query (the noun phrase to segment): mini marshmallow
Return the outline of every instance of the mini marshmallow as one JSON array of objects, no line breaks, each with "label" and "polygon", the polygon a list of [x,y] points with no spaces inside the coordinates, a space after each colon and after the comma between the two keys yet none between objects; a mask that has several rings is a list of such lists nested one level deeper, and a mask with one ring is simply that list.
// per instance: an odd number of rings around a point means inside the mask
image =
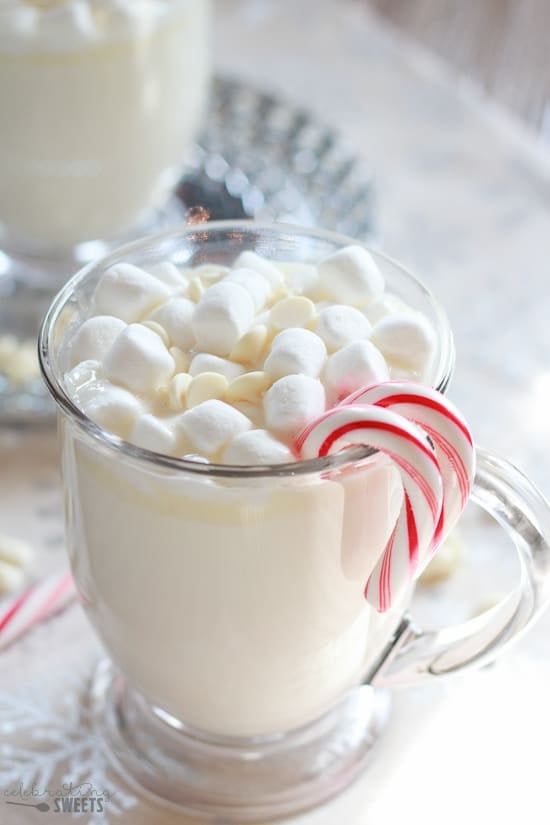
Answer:
[{"label": "mini marshmallow", "polygon": [[325,389],[320,381],[306,375],[287,375],[274,383],[264,396],[264,408],[266,427],[275,434],[286,441],[290,441],[295,438],[304,427],[325,411]]},{"label": "mini marshmallow", "polygon": [[94,308],[96,313],[102,315],[112,315],[128,323],[136,322],[152,311],[154,307],[167,299],[170,294],[170,290],[154,276],[131,264],[125,263],[119,263],[109,268],[102,276],[94,292]]},{"label": "mini marshmallow", "polygon": [[297,295],[310,294],[314,294],[317,288],[319,281],[319,273],[317,267],[313,265],[302,263],[297,264],[289,264],[283,267],[286,282],[291,291]]},{"label": "mini marshmallow", "polygon": [[269,283],[273,291],[279,288],[283,285],[283,274],[279,268],[269,261],[251,250],[246,250],[239,255],[234,263],[234,269],[244,268],[253,270],[263,276]]},{"label": "mini marshmallow", "polygon": [[166,331],[173,345],[185,350],[192,348],[195,342],[195,338],[191,324],[195,306],[192,301],[184,297],[177,297],[171,299],[155,310],[151,315],[149,320],[153,321],[161,325]]},{"label": "mini marshmallow", "polygon": [[268,432],[262,429],[256,429],[241,434],[234,439],[224,451],[222,458],[224,464],[247,466],[269,465],[293,462],[294,458],[289,448],[281,442],[276,439]]},{"label": "mini marshmallow", "polygon": [[70,345],[69,355],[71,366],[90,360],[102,361],[120,332],[125,328],[126,324],[120,319],[113,316],[98,315],[87,319],[77,331]]},{"label": "mini marshmallow", "polygon": [[96,388],[94,396],[89,396],[80,404],[85,414],[93,421],[104,429],[124,439],[128,439],[136,420],[143,412],[142,405],[138,399],[125,389],[102,382],[101,386]]},{"label": "mini marshmallow", "polygon": [[93,360],[88,360],[78,364],[64,375],[64,383],[68,393],[77,403],[81,403],[86,387],[92,383],[95,387],[95,383],[101,371],[101,362]]},{"label": "mini marshmallow", "polygon": [[174,454],[177,439],[174,431],[165,423],[153,415],[146,414],[139,417],[134,423],[129,440],[136,445],[144,449],[150,450],[154,452],[166,455]]},{"label": "mini marshmallow", "polygon": [[206,401],[190,410],[183,413],[179,420],[179,426],[192,443],[195,450],[206,455],[211,455],[216,453],[241,433],[251,429],[252,425],[250,419],[228,404],[216,399]]},{"label": "mini marshmallow", "polygon": [[143,325],[137,324],[130,324],[119,335],[104,359],[104,373],[112,381],[120,384],[135,392],[146,393],[157,389],[168,382],[175,370],[175,364],[174,360],[157,334]]},{"label": "mini marshmallow", "polygon": [[202,350],[221,356],[227,356],[245,332],[247,332],[253,321],[255,313],[252,299],[243,287],[238,284],[225,280],[211,287],[204,293],[193,314],[192,325],[198,347]]},{"label": "mini marshmallow", "polygon": [[371,325],[365,316],[355,308],[343,305],[332,305],[322,310],[319,314],[315,328],[315,332],[322,338],[329,352],[333,352],[354,341],[368,337],[371,330]]},{"label": "mini marshmallow", "polygon": [[192,379],[187,389],[186,396],[187,407],[190,409],[199,405],[206,401],[213,399],[223,399],[229,384],[226,377],[218,373],[210,372],[203,372]]},{"label": "mini marshmallow", "polygon": [[257,324],[241,337],[230,353],[231,360],[246,364],[255,364],[260,358],[266,346],[268,335],[268,330],[266,326],[261,324]]},{"label": "mini marshmallow", "polygon": [[171,410],[176,411],[183,410],[187,404],[187,392],[192,380],[192,376],[187,373],[183,372],[175,375],[171,380],[168,389],[168,404]]},{"label": "mini marshmallow", "polygon": [[408,312],[389,315],[378,322],[373,329],[371,339],[393,365],[416,372],[417,377],[424,377],[433,360],[436,346],[436,339],[434,330],[428,319],[423,315],[419,313]]},{"label": "mini marshmallow", "polygon": [[188,282],[187,278],[178,268],[175,264],[169,261],[164,261],[149,267],[148,272],[163,283],[172,291],[179,291],[187,288]]},{"label": "mini marshmallow", "polygon": [[189,373],[194,376],[207,372],[214,373],[218,373],[223,376],[229,381],[232,381],[244,373],[244,368],[240,365],[230,360],[206,353],[199,353],[193,357],[189,369]]},{"label": "mini marshmallow", "polygon": [[251,421],[253,426],[257,428],[263,428],[265,423],[264,418],[263,406],[261,401],[256,403],[249,401],[236,401],[231,403],[233,407],[245,415]]},{"label": "mini marshmallow", "polygon": [[272,288],[270,283],[263,275],[250,269],[240,268],[231,271],[224,280],[227,282],[236,283],[243,287],[248,293],[252,299],[256,312],[262,309],[268,301],[272,293]]},{"label": "mini marshmallow", "polygon": [[292,328],[305,327],[312,322],[316,314],[315,304],[305,296],[291,296],[278,301],[272,308],[270,314],[270,322],[276,328],[280,330]]},{"label": "mini marshmallow", "polygon": [[384,317],[397,312],[407,311],[409,309],[406,303],[396,295],[389,293],[385,293],[371,302],[364,308],[363,312],[373,326]]},{"label": "mini marshmallow", "polygon": [[229,386],[226,393],[225,398],[228,402],[241,401],[247,401],[257,403],[271,385],[271,381],[264,371],[253,371],[244,374],[232,381]]},{"label": "mini marshmallow", "polygon": [[325,344],[319,336],[309,330],[292,328],[283,331],[274,338],[270,352],[264,363],[264,371],[274,380],[286,375],[299,374],[315,378],[319,376],[324,366],[327,354]]},{"label": "mini marshmallow", "polygon": [[328,359],[324,373],[324,378],[331,404],[342,399],[354,391],[361,388],[377,382],[388,380],[389,376],[389,370],[383,355],[370,341],[360,340],[351,343],[331,355]]},{"label": "mini marshmallow", "polygon": [[360,306],[368,303],[381,295],[384,291],[384,278],[373,258],[367,250],[357,245],[351,245],[337,251],[326,258],[318,264],[319,278],[320,285],[325,292],[333,298],[347,304]]}]

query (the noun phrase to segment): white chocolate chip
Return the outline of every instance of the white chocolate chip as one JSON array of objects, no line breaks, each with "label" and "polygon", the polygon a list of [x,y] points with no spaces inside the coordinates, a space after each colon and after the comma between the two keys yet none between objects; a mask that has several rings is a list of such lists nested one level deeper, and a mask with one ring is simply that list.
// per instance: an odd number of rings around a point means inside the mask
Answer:
[{"label": "white chocolate chip", "polygon": [[34,555],[33,549],[29,543],[11,536],[0,534],[0,562],[16,566],[22,568],[28,567],[32,562]]},{"label": "white chocolate chip", "polygon": [[218,373],[210,372],[203,372],[192,379],[187,389],[186,397],[188,409],[190,409],[199,405],[206,401],[214,399],[223,399],[229,384],[226,377]]},{"label": "white chocolate chip", "polygon": [[272,307],[270,315],[270,321],[273,326],[280,330],[292,328],[305,327],[312,322],[316,314],[315,306],[311,300],[306,297],[300,296],[292,296],[279,301]]},{"label": "white chocolate chip", "polygon": [[231,360],[249,365],[257,363],[261,356],[265,348],[268,337],[268,330],[265,325],[259,324],[254,326],[242,336],[232,350],[230,356]]},{"label": "white chocolate chip", "polygon": [[420,577],[419,582],[424,585],[430,586],[445,580],[452,575],[459,565],[463,555],[463,543],[459,531],[455,528],[444,542],[438,549],[430,562]]},{"label": "white chocolate chip", "polygon": [[25,580],[26,575],[23,569],[14,565],[0,561],[0,597],[7,595],[21,588]]},{"label": "white chocolate chip", "polygon": [[232,381],[229,386],[225,396],[225,400],[232,403],[236,401],[248,401],[254,403],[258,403],[271,384],[271,381],[264,371],[254,371],[246,373]]},{"label": "white chocolate chip", "polygon": [[226,276],[229,271],[229,267],[215,264],[204,264],[195,268],[194,272],[200,279],[203,285],[210,286],[219,281]]},{"label": "white chocolate chip", "polygon": [[0,372],[5,372],[14,357],[16,357],[19,347],[18,339],[13,335],[5,334],[0,336]]},{"label": "white chocolate chip", "polygon": [[189,299],[195,303],[199,302],[205,291],[204,286],[200,277],[195,276],[190,279],[188,286],[187,294]]},{"label": "white chocolate chip", "polygon": [[26,342],[18,346],[14,355],[8,361],[5,365],[3,371],[6,377],[13,383],[17,385],[22,385],[37,378],[40,374],[36,346],[36,342],[31,343]]},{"label": "white chocolate chip", "polygon": [[156,333],[163,342],[167,349],[170,345],[171,341],[166,331],[160,324],[155,321],[150,320],[142,322],[144,326]]},{"label": "white chocolate chip", "polygon": [[192,376],[184,372],[175,375],[171,380],[168,389],[168,404],[171,410],[178,411],[185,409],[187,402],[187,392],[192,380]]},{"label": "white chocolate chip", "polygon": [[199,353],[193,357],[189,368],[189,372],[193,377],[205,372],[218,373],[224,376],[229,382],[243,374],[244,370],[242,366],[230,360],[206,353]]},{"label": "white chocolate chip", "polygon": [[189,353],[177,347],[172,347],[168,350],[174,360],[176,373],[183,373],[188,371],[191,360]]}]

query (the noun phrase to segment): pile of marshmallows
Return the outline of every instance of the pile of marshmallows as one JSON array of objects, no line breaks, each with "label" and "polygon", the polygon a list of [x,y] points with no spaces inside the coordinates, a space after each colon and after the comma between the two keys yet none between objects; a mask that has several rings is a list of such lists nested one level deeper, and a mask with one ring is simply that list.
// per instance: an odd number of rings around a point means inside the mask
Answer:
[{"label": "pile of marshmallows", "polygon": [[68,392],[88,417],[105,429],[141,447],[159,453],[217,463],[245,465],[277,464],[296,460],[295,440],[306,425],[355,390],[391,378],[427,379],[434,356],[436,335],[428,319],[385,290],[384,278],[370,253],[354,244],[333,253],[316,265],[297,263],[275,264],[249,250],[240,254],[231,268],[208,264],[184,271],[167,261],[144,270],[122,262],[105,271],[95,290],[91,316],[78,328],[67,346],[70,370],[65,375]]}]

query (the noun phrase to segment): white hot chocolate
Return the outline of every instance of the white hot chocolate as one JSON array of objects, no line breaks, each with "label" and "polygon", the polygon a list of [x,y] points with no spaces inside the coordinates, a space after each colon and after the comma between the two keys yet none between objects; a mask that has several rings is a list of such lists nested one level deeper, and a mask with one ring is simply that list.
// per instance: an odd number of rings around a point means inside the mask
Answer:
[{"label": "white hot chocolate", "polygon": [[209,72],[209,0],[0,0],[0,109],[2,113],[2,139],[0,143],[0,229],[13,245],[26,249],[63,250],[81,242],[112,237],[124,232],[165,202],[180,175],[185,156],[197,132],[206,101]]},{"label": "white hot chocolate", "polygon": [[396,468],[379,453],[332,471],[237,477],[215,475],[220,465],[259,466],[296,463],[294,441],[304,426],[346,395],[364,385],[394,377],[426,378],[435,354],[435,333],[428,319],[386,291],[383,277],[368,252],[352,245],[315,264],[276,264],[244,251],[229,267],[211,263],[184,269],[168,261],[146,270],[121,262],[105,272],[96,287],[88,317],[75,319],[67,331],[65,385],[81,412],[115,437],[157,454],[194,461],[178,470],[127,452],[114,461],[112,449],[80,437],[66,418],[62,424],[66,485],[73,492],[67,505],[74,573],[87,610],[111,654],[131,682],[153,703],[190,725],[217,735],[246,736],[273,734],[317,717],[369,670],[403,611],[402,604],[381,615],[364,601],[365,584],[389,538],[402,504],[402,487]]}]

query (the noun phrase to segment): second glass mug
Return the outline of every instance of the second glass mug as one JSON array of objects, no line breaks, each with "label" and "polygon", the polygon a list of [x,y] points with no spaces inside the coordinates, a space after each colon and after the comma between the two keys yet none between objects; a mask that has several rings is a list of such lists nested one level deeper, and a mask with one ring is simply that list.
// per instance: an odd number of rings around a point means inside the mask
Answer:
[{"label": "second glass mug", "polygon": [[[316,262],[351,240],[311,229],[243,223],[214,223],[144,239],[84,268],[58,295],[45,318],[39,344],[43,374],[58,405],[70,560],[82,604],[113,662],[100,665],[93,687],[98,724],[118,762],[145,790],[188,811],[252,820],[289,815],[333,796],[358,775],[388,715],[387,687],[409,685],[492,660],[535,619],[547,601],[550,589],[550,508],[531,483],[512,466],[479,450],[473,500],[490,513],[513,541],[523,570],[516,590],[491,611],[463,625],[436,632],[420,631],[406,613],[414,587],[388,612],[379,614],[363,600],[366,575],[385,546],[401,503],[399,481],[389,461],[368,447],[354,448],[327,458],[262,468],[209,465],[150,453],[103,431],[74,406],[63,384],[64,340],[89,313],[93,289],[106,268],[122,260],[147,268],[166,259],[184,267],[213,262],[230,265],[243,250],[251,249],[277,262]],[[437,332],[438,345],[431,378],[432,386],[444,392],[451,376],[454,354],[451,331],[440,307],[425,287],[395,262],[373,251],[390,290],[427,315]]]},{"label": "second glass mug", "polygon": [[2,143],[0,147],[0,247],[9,255],[45,270],[51,259],[50,280],[58,279],[64,261],[68,268],[73,260],[85,262],[122,235],[128,240],[163,224],[160,216],[182,173],[185,157],[195,139],[206,104],[210,70],[209,38],[210,0],[151,0],[147,3],[87,2],[48,0],[25,3],[13,1],[0,11],[0,106],[2,113]]}]

